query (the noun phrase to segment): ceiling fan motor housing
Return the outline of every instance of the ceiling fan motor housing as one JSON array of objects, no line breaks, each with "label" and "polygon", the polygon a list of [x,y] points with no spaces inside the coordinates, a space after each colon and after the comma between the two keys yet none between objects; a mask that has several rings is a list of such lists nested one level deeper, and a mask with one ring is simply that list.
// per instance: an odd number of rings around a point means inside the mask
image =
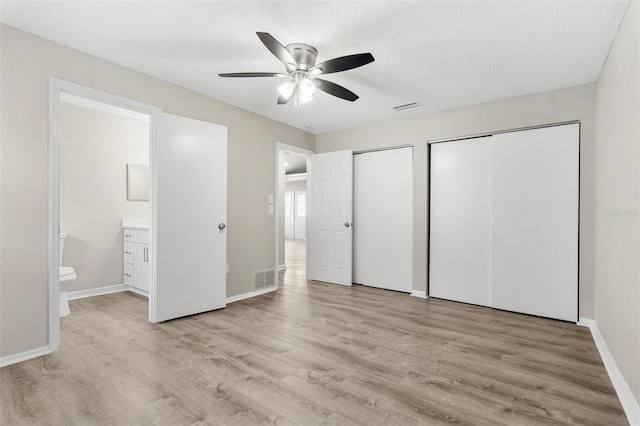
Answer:
[{"label": "ceiling fan motor housing", "polygon": [[314,47],[306,44],[300,43],[293,43],[286,46],[285,47],[293,57],[296,60],[298,69],[308,71],[316,64],[317,51]]}]

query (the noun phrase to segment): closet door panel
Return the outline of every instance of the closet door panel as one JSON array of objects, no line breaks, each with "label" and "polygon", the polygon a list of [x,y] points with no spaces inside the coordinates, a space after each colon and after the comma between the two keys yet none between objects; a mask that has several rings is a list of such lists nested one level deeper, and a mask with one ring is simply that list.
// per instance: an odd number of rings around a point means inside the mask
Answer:
[{"label": "closet door panel", "polygon": [[412,247],[413,235],[412,231],[413,163],[412,148],[408,147],[354,155],[354,282],[370,286],[399,291],[412,292]]},{"label": "closet door panel", "polygon": [[578,155],[579,128],[577,124],[501,134],[492,137],[493,149],[492,174],[492,256],[491,260],[492,278],[492,307],[518,312],[571,321],[577,321],[578,251]]},{"label": "closet door panel", "polygon": [[491,137],[431,144],[430,199],[430,229],[429,296],[487,306],[491,304],[491,201]]}]

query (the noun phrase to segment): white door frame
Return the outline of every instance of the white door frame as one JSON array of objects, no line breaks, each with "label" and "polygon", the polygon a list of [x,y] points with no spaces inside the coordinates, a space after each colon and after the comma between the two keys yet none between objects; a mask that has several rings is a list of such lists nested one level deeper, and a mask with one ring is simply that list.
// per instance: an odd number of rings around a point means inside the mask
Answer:
[{"label": "white door frame", "polygon": [[[48,219],[49,224],[48,259],[48,293],[49,297],[48,348],[49,353],[55,351],[59,345],[60,333],[59,308],[59,237],[60,215],[59,162],[60,141],[59,137],[60,95],[64,93],[149,115],[150,137],[150,165],[151,175],[150,179],[151,189],[150,199],[151,205],[150,240],[150,247],[154,253],[155,207],[155,147],[156,143],[155,124],[155,113],[162,112],[162,108],[91,88],[67,81],[51,77],[49,81],[49,134]],[[151,285],[155,279],[154,269],[152,265],[150,277]],[[152,292],[155,285],[150,286],[150,297],[154,296]]]},{"label": "white door frame", "polygon": [[280,199],[280,185],[281,183],[280,156],[281,151],[287,151],[307,156],[315,154],[314,151],[283,143],[277,142],[275,151],[276,171],[275,208],[275,265],[274,269],[275,273],[275,288],[278,289],[280,284],[279,279],[279,256],[280,234],[280,218],[285,212],[281,212]]}]

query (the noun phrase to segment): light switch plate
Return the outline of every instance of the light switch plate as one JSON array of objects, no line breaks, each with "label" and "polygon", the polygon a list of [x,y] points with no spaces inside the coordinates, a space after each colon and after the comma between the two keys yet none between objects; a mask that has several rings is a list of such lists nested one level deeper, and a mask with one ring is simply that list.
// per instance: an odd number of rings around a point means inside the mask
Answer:
[{"label": "light switch plate", "polygon": [[268,196],[268,200],[269,204],[273,204],[274,202],[274,196],[273,194],[269,194]]},{"label": "light switch plate", "polygon": [[271,204],[268,209],[270,215],[273,215],[274,213],[274,206]]}]

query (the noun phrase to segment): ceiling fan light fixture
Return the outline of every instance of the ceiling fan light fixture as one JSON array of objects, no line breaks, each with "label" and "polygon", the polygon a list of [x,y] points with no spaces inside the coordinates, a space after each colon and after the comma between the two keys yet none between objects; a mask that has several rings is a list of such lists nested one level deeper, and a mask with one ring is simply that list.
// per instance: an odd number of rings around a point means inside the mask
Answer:
[{"label": "ceiling fan light fixture", "polygon": [[303,78],[299,83],[301,97],[312,97],[315,91],[315,86],[313,82],[308,78]]},{"label": "ceiling fan light fixture", "polygon": [[299,96],[301,104],[302,103],[307,103],[312,101],[313,99],[313,93],[307,94],[300,92]]},{"label": "ceiling fan light fixture", "polygon": [[285,98],[290,98],[292,95],[294,91],[295,87],[290,81],[288,81],[278,87],[278,92]]}]

